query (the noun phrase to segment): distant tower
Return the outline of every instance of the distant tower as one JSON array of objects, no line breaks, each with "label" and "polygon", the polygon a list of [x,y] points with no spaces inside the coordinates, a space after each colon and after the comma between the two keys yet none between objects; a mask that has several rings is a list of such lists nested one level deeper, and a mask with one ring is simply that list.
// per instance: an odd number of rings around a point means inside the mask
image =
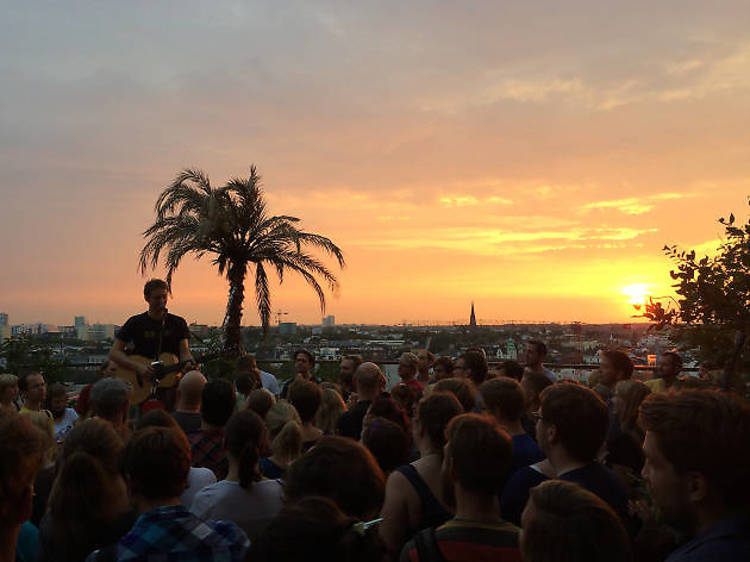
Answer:
[{"label": "distant tower", "polygon": [[472,328],[476,328],[477,326],[476,318],[475,313],[473,300],[471,306],[470,321],[469,326]]}]

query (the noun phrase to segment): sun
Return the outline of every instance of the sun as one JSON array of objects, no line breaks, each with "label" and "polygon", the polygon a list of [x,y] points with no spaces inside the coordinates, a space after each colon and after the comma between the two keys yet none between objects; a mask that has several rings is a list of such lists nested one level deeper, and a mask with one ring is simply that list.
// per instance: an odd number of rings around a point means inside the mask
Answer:
[{"label": "sun", "polygon": [[621,293],[629,298],[629,304],[636,306],[644,306],[650,293],[648,285],[642,284],[633,284],[622,288]]}]

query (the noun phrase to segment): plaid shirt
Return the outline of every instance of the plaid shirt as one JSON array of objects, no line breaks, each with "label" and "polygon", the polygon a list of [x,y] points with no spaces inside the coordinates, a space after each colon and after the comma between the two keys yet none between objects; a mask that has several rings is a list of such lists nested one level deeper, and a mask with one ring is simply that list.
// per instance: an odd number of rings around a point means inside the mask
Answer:
[{"label": "plaid shirt", "polygon": [[191,446],[192,463],[194,467],[203,467],[211,469],[214,473],[218,481],[226,478],[228,471],[228,460],[223,446],[224,434],[223,428],[216,430],[200,430],[187,435]]},{"label": "plaid shirt", "polygon": [[250,543],[244,532],[231,521],[205,521],[195,516],[182,506],[165,506],[142,514],[136,521],[130,532],[119,541],[117,549],[117,561],[122,562],[131,561],[188,562],[233,562],[243,560]]}]

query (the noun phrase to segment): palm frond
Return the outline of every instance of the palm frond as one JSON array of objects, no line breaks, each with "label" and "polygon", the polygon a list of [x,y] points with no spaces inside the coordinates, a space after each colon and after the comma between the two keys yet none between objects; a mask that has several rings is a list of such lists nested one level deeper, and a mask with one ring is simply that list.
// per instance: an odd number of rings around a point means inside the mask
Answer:
[{"label": "palm frond", "polygon": [[255,285],[256,301],[261,323],[264,329],[268,326],[270,321],[271,305],[270,294],[268,278],[262,263],[256,264],[255,279]]}]

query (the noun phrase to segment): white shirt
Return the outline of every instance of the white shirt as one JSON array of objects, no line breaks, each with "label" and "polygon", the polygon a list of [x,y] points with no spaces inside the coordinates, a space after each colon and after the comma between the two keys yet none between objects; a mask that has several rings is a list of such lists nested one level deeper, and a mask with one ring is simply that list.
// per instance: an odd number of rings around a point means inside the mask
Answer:
[{"label": "white shirt", "polygon": [[201,489],[216,482],[216,477],[214,473],[211,469],[203,467],[191,467],[189,471],[186,488],[180,496],[180,501],[183,506],[189,509],[193,502],[195,496]]},{"label": "white shirt", "polygon": [[54,420],[54,437],[57,442],[61,442],[72,428],[75,422],[79,417],[73,408],[66,408],[62,417],[58,420]]},{"label": "white shirt", "polygon": [[261,370],[260,372],[263,389],[264,388],[268,390],[277,397],[280,393],[279,383],[276,377],[272,374]]}]

